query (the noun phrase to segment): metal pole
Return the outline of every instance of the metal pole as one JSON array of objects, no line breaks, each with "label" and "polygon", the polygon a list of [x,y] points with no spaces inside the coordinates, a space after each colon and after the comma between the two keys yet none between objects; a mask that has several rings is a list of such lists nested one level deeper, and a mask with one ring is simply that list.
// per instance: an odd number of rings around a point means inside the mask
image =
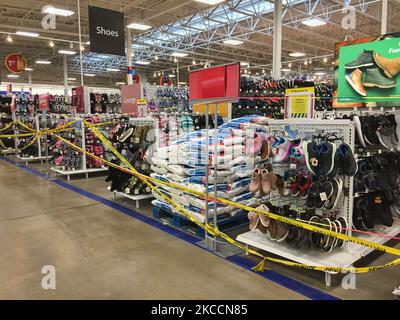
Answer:
[{"label": "metal pole", "polygon": [[177,86],[179,86],[180,79],[179,70],[179,59],[177,59]]},{"label": "metal pole", "polygon": [[64,84],[64,95],[67,96],[68,94],[68,76],[67,59],[67,55],[64,55],[63,60],[63,66]]},{"label": "metal pole", "polygon": [[[48,140],[48,136],[45,132],[44,139],[45,156],[46,170],[48,178],[50,178],[50,172],[49,157]],[[45,130],[47,130],[48,126],[47,115],[46,110],[43,110],[42,117],[42,121],[44,129]]]},{"label": "metal pole", "polygon": [[282,32],[282,0],[275,0],[274,5],[274,23],[273,46],[273,78],[278,80],[281,76],[281,54]]},{"label": "metal pole", "polygon": [[388,1],[386,0],[382,0],[382,8],[381,25],[381,35],[387,34],[387,23],[388,5]]},{"label": "metal pole", "polygon": [[[217,145],[218,147],[217,139],[218,137],[217,132],[218,124],[218,105],[216,102],[214,105],[214,131],[213,144],[214,148],[213,153],[214,164],[213,168],[214,172],[214,198],[215,200],[218,196],[217,191],[217,164],[218,150]],[[217,203],[218,202],[214,201],[214,211],[213,218],[214,228],[218,227],[217,226]],[[217,246],[216,237],[214,236],[213,248],[213,252],[217,250]],[[208,114],[207,117],[208,119]]]},{"label": "metal pole", "polygon": [[28,79],[29,89],[29,93],[32,94],[32,73],[30,70],[28,73]]},{"label": "metal pole", "polygon": [[[205,198],[206,196],[205,203],[205,223],[208,223],[209,212],[208,203],[209,205],[208,196],[209,176],[209,160],[208,162],[209,156],[209,121],[208,117],[209,109],[209,105],[210,104],[206,103],[206,108],[205,112],[206,116],[206,146],[205,155],[206,167],[205,165],[206,170],[205,189]],[[205,235],[205,246],[209,249],[213,249],[209,247],[209,240],[208,242],[209,236],[206,230]]]},{"label": "metal pole", "polygon": [[81,86],[85,85],[84,84],[83,75],[83,67],[82,52],[81,47],[82,49],[82,43],[81,30],[81,26],[80,7],[80,0],[77,0],[77,4],[78,22],[79,42],[79,46],[80,62],[80,68],[81,82]]},{"label": "metal pole", "polygon": [[132,44],[131,31],[128,27],[126,30],[126,35],[127,53],[127,84],[129,85],[133,83],[132,74],[131,75],[132,67],[132,54],[133,56]]}]

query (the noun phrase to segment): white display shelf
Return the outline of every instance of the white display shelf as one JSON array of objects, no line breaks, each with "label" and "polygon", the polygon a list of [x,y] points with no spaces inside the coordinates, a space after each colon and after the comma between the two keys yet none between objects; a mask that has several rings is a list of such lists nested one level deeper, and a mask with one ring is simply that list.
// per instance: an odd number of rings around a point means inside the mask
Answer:
[{"label": "white display shelf", "polygon": [[122,197],[127,198],[136,202],[136,208],[139,208],[139,202],[140,200],[154,198],[154,197],[151,193],[149,194],[143,194],[135,195],[127,194],[122,192],[116,191],[114,191],[114,198],[116,198],[118,196]]},{"label": "white display shelf", "polygon": [[[285,242],[278,242],[269,240],[266,236],[259,231],[255,230],[244,233],[237,236],[236,240],[248,245],[293,261],[307,265],[325,266],[332,267],[342,267],[340,268],[351,267],[357,261],[374,251],[374,249],[352,243],[347,243],[343,249],[335,248],[329,253],[323,250],[303,248],[297,248]],[[381,234],[392,237],[400,234],[400,221],[396,219],[394,225],[390,227],[379,226],[373,231]],[[383,244],[391,239],[377,235],[358,234],[357,237],[374,243]],[[326,273],[326,285],[330,287],[330,273]]]},{"label": "white display shelf", "polygon": [[[20,162],[24,162],[27,166],[29,162],[41,161],[39,162],[43,163],[43,160],[46,160],[46,157],[46,156],[29,157],[22,157],[18,155],[17,154],[17,158]],[[47,157],[47,158],[51,158],[49,157]]]},{"label": "white display shelf", "polygon": [[103,172],[108,170],[108,168],[94,168],[86,169],[68,170],[64,170],[57,168],[53,167],[49,169],[57,173],[56,174],[60,175],[67,176],[67,179],[69,182],[71,174],[72,175],[83,174],[85,174],[87,180],[89,172],[90,173],[99,172]]}]

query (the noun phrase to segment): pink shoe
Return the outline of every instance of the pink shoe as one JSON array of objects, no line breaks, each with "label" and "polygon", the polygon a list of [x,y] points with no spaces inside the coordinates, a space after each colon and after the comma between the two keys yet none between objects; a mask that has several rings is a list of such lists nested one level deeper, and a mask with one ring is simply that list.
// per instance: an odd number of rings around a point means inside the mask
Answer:
[{"label": "pink shoe", "polygon": [[246,145],[245,150],[247,154],[258,154],[260,151],[262,147],[263,143],[263,136],[259,134],[255,134],[255,137],[250,139],[246,141]]},{"label": "pink shoe", "polygon": [[[271,183],[271,176],[267,169],[262,169],[261,172],[261,187],[262,193],[266,195],[270,193],[271,191],[272,186]],[[276,180],[275,181],[276,183]]]},{"label": "pink shoe", "polygon": [[260,169],[256,168],[253,171],[251,181],[249,188],[250,192],[255,193],[259,191],[260,189],[261,184],[261,180]]},{"label": "pink shoe", "polygon": [[277,141],[276,139],[273,145],[275,149],[273,160],[276,163],[283,163],[287,161],[289,159],[290,151],[292,147],[292,142],[288,139],[284,137],[279,137]]}]

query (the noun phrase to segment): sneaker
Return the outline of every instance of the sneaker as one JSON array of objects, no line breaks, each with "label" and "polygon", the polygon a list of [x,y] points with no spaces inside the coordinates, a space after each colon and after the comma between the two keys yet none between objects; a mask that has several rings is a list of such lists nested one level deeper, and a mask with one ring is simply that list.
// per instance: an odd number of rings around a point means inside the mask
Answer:
[{"label": "sneaker", "polygon": [[290,151],[292,147],[292,142],[288,139],[284,137],[277,137],[271,147],[275,149],[274,150],[273,162],[278,163],[283,163],[287,161],[289,159]]},{"label": "sneaker", "polygon": [[373,230],[373,229],[375,225],[373,212],[370,209],[371,205],[370,204],[369,198],[368,196],[364,196],[359,198],[360,199],[357,204],[359,210],[362,218],[361,220],[362,226],[364,230]]},{"label": "sneaker", "polygon": [[261,190],[264,195],[266,195],[270,193],[272,188],[271,182],[270,175],[267,169],[262,169],[260,174],[261,176]]},{"label": "sneaker", "polygon": [[341,143],[337,148],[336,152],[338,156],[338,162],[340,163],[339,167],[339,171],[338,171],[340,175],[354,176],[356,173],[358,169],[357,163],[354,157],[353,151],[349,145],[345,143]]},{"label": "sneaker", "polygon": [[353,228],[356,230],[362,231],[363,229],[362,218],[362,214],[358,206],[358,202],[360,202],[362,197],[356,197],[358,198],[354,198],[354,205],[353,209],[352,220]]},{"label": "sneaker", "polygon": [[366,72],[365,78],[363,83],[365,87],[375,87],[383,89],[392,88],[396,87],[396,81],[387,77],[383,74],[382,73],[379,68],[374,68],[372,69],[367,69]]},{"label": "sneaker", "polygon": [[395,288],[393,292],[391,293],[397,297],[400,297],[400,286],[396,288]]},{"label": "sneaker", "polygon": [[388,119],[383,115],[381,115],[376,118],[379,124],[379,125],[377,129],[376,134],[381,145],[386,148],[390,149],[394,147],[392,144],[391,139],[391,135],[393,132],[392,127]]},{"label": "sneaker", "polygon": [[317,191],[315,201],[315,207],[319,209],[322,209],[327,200],[332,196],[333,192],[333,185],[331,181],[326,181],[323,183],[318,182],[317,189]]},{"label": "sneaker", "polygon": [[252,140],[251,138],[248,140],[246,142],[245,150],[247,154],[251,154],[255,155],[259,153],[261,149],[263,140],[263,136],[260,134],[255,134],[255,136]]},{"label": "sneaker", "polygon": [[318,187],[318,182],[316,181],[311,184],[307,194],[306,205],[307,209],[314,209],[315,207],[317,195]]},{"label": "sneaker", "polygon": [[321,144],[317,144],[313,141],[309,142],[303,141],[303,148],[306,160],[307,167],[311,173],[324,176],[328,175],[334,168],[335,163],[334,159],[336,151],[336,144],[329,142],[322,142]]},{"label": "sneaker", "polygon": [[361,146],[366,147],[365,140],[364,142],[362,127],[361,122],[359,116],[354,115],[353,119],[355,126],[356,131],[359,142],[360,142]]},{"label": "sneaker", "polygon": [[392,59],[386,58],[379,54],[380,53],[374,52],[373,57],[375,62],[381,69],[385,74],[388,77],[392,79],[396,77],[396,76],[400,71],[400,59],[399,57],[393,58]]},{"label": "sneaker", "polygon": [[268,139],[264,139],[261,150],[260,155],[261,159],[263,160],[268,158],[272,156],[272,152],[270,142]]},{"label": "sneaker", "polygon": [[290,151],[289,160],[292,163],[301,164],[305,163],[304,151],[301,145],[295,145],[297,146],[293,146]]},{"label": "sneaker", "polygon": [[297,176],[293,176],[292,179],[292,181],[290,185],[291,192],[291,196],[296,197],[300,194],[299,186],[298,185],[299,181],[299,177]]},{"label": "sneaker", "polygon": [[261,231],[261,232],[265,234],[267,230],[267,228],[261,223],[260,222],[259,214],[255,212],[252,211],[248,213],[248,218],[250,222],[249,227],[250,230],[253,231],[257,229]]},{"label": "sneaker", "polygon": [[364,97],[367,95],[367,91],[366,91],[362,82],[362,73],[359,69],[355,69],[351,74],[346,74],[345,78],[346,80],[357,93]]},{"label": "sneaker", "polygon": [[399,142],[397,132],[397,122],[394,114],[390,114],[385,117],[387,118],[391,128],[391,132],[390,136],[392,145],[397,146]]},{"label": "sneaker", "polygon": [[374,65],[374,62],[373,51],[366,50],[362,50],[356,59],[356,60],[353,61],[349,63],[345,64],[345,68],[348,69],[355,69],[363,67],[369,67]]},{"label": "sneaker", "polygon": [[332,182],[333,190],[331,197],[326,201],[324,205],[325,209],[332,210],[337,206],[338,202],[339,199],[342,192],[343,186],[343,180],[340,178],[335,178],[330,182]]},{"label": "sneaker", "polygon": [[379,145],[379,140],[376,133],[377,130],[379,125],[377,120],[375,116],[365,116],[361,118],[362,128],[363,128],[364,140],[368,145]]},{"label": "sneaker", "polygon": [[254,194],[260,190],[261,184],[261,173],[260,169],[256,168],[253,171],[250,184],[249,187],[249,191],[253,193]]},{"label": "sneaker", "polygon": [[300,192],[300,196],[302,199],[306,199],[308,194],[309,189],[313,181],[312,177],[311,175],[307,175],[305,176],[301,176],[298,181],[298,188]]},{"label": "sneaker", "polygon": [[372,210],[376,215],[379,219],[382,224],[386,226],[391,227],[393,224],[393,218],[388,205],[387,206],[387,201],[384,196],[381,192],[378,191],[371,195],[371,201],[370,205],[372,206]]},{"label": "sneaker", "polygon": [[[260,213],[258,213],[260,222],[264,227],[268,228],[271,221],[271,220],[267,215]],[[263,204],[259,206],[258,205],[257,209],[260,210],[267,212],[269,212],[269,210],[267,206]]]}]

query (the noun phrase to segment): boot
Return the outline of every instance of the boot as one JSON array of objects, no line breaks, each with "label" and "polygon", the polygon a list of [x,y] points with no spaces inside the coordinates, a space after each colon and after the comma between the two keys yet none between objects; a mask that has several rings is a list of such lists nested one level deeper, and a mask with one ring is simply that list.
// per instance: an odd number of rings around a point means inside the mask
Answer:
[{"label": "boot", "polygon": [[378,53],[374,52],[374,59],[377,65],[384,71],[385,75],[392,79],[400,72],[400,57],[390,59],[384,57]]}]

